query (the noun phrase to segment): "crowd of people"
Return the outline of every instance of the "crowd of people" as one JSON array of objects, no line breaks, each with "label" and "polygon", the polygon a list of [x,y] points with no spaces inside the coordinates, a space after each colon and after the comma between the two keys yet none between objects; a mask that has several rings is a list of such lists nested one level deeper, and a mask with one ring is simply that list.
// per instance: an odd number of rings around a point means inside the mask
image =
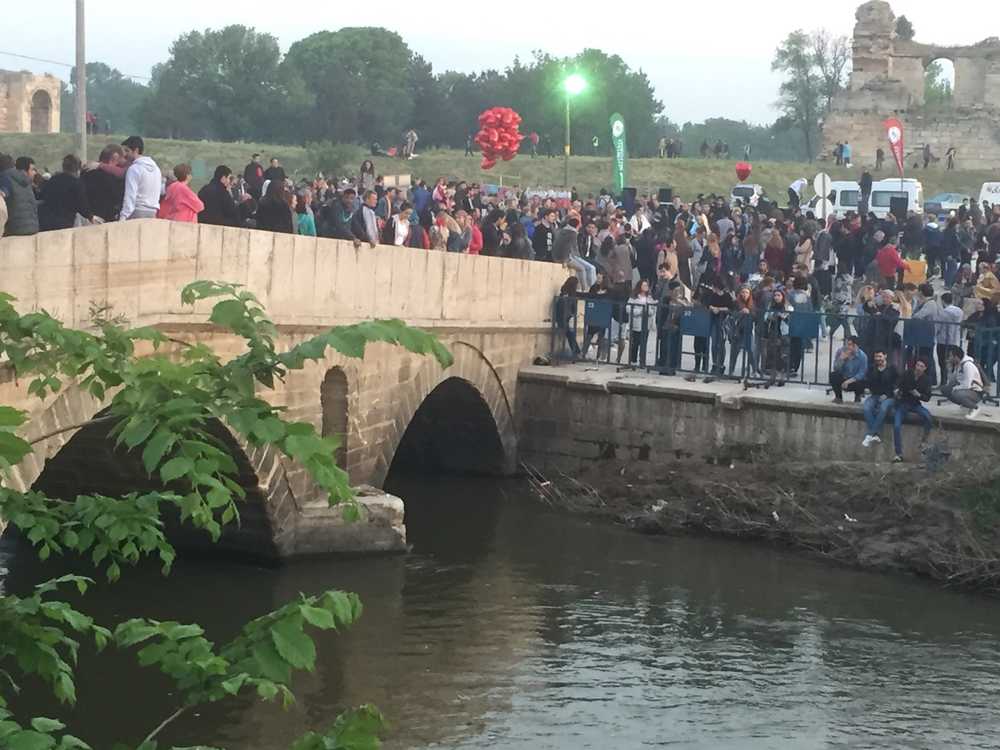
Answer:
[{"label": "crowd of people", "polygon": [[[23,235],[91,223],[154,217],[333,238],[373,247],[378,244],[559,263],[572,273],[563,290],[562,300],[598,299],[612,305],[609,321],[588,321],[581,339],[574,325],[576,307],[565,302],[555,316],[574,355],[585,357],[596,342],[598,357],[617,346],[619,362],[627,346],[630,364],[653,364],[666,375],[681,371],[685,337],[693,338],[693,376],[757,378],[778,385],[800,376],[805,351],[839,332],[843,341],[828,380],[839,401],[845,391],[880,399],[871,408],[871,434],[876,438],[889,396],[903,383],[906,409],[921,414],[925,380],[974,414],[1000,359],[1000,285],[996,265],[1000,247],[1000,208],[964,207],[941,226],[936,216],[879,217],[863,210],[821,221],[795,199],[786,210],[762,199],[753,206],[711,195],[661,203],[655,195],[554,195],[508,190],[489,195],[476,184],[439,178],[432,186],[420,180],[405,189],[385,185],[369,159],[351,176],[291,180],[276,157],[265,166],[256,153],[240,174],[221,164],[197,194],[191,187],[191,166],[178,163],[165,178],[139,136],[105,147],[93,165],[67,155],[60,173],[42,178],[30,157],[0,157],[0,223],[9,235]],[[923,283],[911,283],[906,275],[915,272]],[[898,376],[882,376],[882,363]]]}]

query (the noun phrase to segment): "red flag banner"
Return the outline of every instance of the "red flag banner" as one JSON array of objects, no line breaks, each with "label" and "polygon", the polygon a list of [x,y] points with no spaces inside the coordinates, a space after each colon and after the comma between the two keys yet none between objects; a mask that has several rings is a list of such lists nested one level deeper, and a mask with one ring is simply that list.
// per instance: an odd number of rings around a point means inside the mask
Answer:
[{"label": "red flag banner", "polygon": [[904,173],[904,133],[902,124],[896,117],[885,120],[884,124],[892,153],[896,162],[900,177],[902,178]]}]

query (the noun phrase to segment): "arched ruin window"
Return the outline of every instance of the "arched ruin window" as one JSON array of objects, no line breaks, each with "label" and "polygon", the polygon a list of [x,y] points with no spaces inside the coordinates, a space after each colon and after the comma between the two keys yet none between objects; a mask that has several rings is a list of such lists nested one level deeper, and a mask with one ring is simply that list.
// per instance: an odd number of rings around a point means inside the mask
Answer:
[{"label": "arched ruin window", "polygon": [[34,92],[31,101],[31,116],[30,129],[32,133],[51,133],[51,124],[52,102],[50,95],[45,90],[38,90]]},{"label": "arched ruin window", "polygon": [[938,58],[928,63],[925,68],[924,95],[925,106],[933,108],[951,107],[954,100],[955,85],[956,81],[955,68],[953,61],[947,58]]}]

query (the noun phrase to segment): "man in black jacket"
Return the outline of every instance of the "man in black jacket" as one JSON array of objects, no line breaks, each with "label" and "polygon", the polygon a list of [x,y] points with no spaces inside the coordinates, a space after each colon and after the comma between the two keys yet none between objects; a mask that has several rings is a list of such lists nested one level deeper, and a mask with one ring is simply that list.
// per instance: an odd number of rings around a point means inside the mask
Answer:
[{"label": "man in black jacket", "polygon": [[888,363],[886,352],[880,349],[874,352],[873,361],[869,368],[864,384],[871,394],[865,401],[863,407],[867,428],[867,432],[863,442],[864,447],[868,447],[874,443],[881,443],[880,431],[889,413],[893,408],[898,376],[896,369]]},{"label": "man in black jacket", "polygon": [[[99,167],[84,171],[81,177],[87,196],[87,201],[93,214],[106,222],[117,221],[124,196],[124,178],[115,175],[112,169]],[[123,166],[123,151],[121,146],[113,144],[105,147],[99,157],[99,163],[111,168]]]},{"label": "man in black jacket", "polygon": [[355,235],[352,229],[352,221],[355,211],[356,192],[351,188],[346,188],[340,195],[338,200],[332,202],[321,211],[321,227],[320,236],[337,239],[353,241],[356,247],[360,246],[361,238]]},{"label": "man in black jacket", "polygon": [[260,161],[260,154],[253,154],[251,160],[244,169],[244,179],[247,185],[247,190],[255,200],[259,201],[262,197],[261,193],[264,181],[264,171]]},{"label": "man in black jacket", "polygon": [[933,426],[931,415],[923,404],[931,400],[931,382],[928,372],[928,365],[925,359],[918,359],[911,368],[906,371],[900,379],[896,390],[893,437],[895,453],[894,462],[903,462],[903,452],[901,430],[907,414],[913,412],[921,419],[923,426],[922,446],[926,441]]},{"label": "man in black jacket", "polygon": [[197,195],[204,205],[204,210],[198,214],[198,223],[227,226],[240,226],[240,220],[239,213],[230,191],[232,172],[226,165],[220,165],[215,170],[212,181],[204,186]]}]

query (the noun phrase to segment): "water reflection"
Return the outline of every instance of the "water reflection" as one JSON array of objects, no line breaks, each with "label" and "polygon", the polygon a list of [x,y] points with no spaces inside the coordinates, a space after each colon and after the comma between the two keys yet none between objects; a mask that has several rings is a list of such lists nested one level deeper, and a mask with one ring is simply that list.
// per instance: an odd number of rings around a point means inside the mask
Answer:
[{"label": "water reflection", "polygon": [[[137,571],[113,588],[97,591],[89,605],[107,622],[138,614],[198,620],[218,639],[226,638],[244,621],[297,595],[336,586],[360,593],[366,613],[354,632],[320,638],[321,664],[295,684],[300,703],[290,711],[236,701],[186,718],[168,739],[178,745],[200,742],[244,750],[267,750],[288,745],[287,738],[329,722],[345,706],[371,700],[393,721],[388,748],[589,748],[665,746],[691,748],[930,747],[993,747],[1000,722],[994,709],[1000,689],[1000,603],[939,591],[916,581],[832,569],[780,551],[747,545],[685,538],[649,539],[601,524],[540,512],[515,484],[425,479],[399,489],[408,501],[408,525],[415,548],[410,556],[375,560],[315,561],[274,569],[209,562],[185,562],[165,581],[153,571]],[[98,748],[115,737],[138,738],[173,708],[165,684],[136,671],[123,656],[97,670],[86,656],[74,726]],[[41,574],[27,556],[15,555],[6,583],[17,588]]]}]

